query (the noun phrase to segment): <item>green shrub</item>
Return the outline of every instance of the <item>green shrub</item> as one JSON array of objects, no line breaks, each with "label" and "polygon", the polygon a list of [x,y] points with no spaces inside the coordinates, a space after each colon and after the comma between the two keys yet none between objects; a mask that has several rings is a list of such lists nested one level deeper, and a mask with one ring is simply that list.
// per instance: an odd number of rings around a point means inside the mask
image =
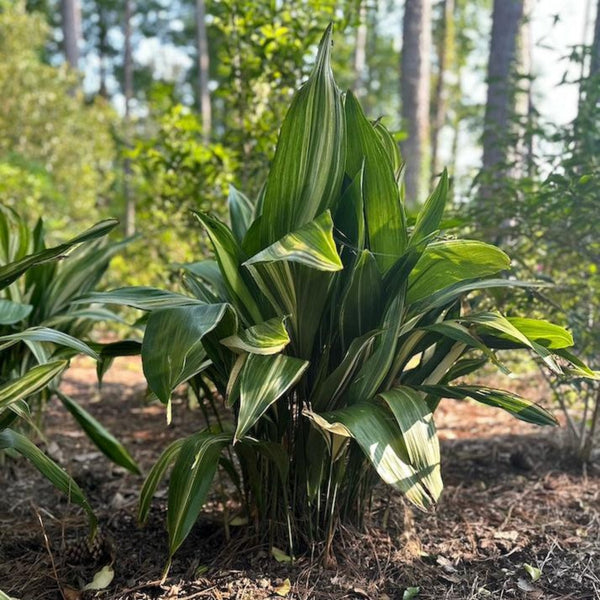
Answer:
[{"label": "green shrub", "polygon": [[[81,353],[98,360],[110,354],[111,347],[82,341],[96,321],[117,318],[111,311],[70,305],[74,297],[93,290],[107,267],[111,256],[121,245],[105,245],[100,238],[106,236],[118,222],[114,220],[102,221],[82,234],[56,247],[46,248],[42,220],[32,232],[12,209],[0,206],[0,448],[22,454],[72,500],[87,510],[93,523],[95,518],[80,488],[63,470],[54,463],[26,436],[13,429],[21,420],[33,431],[37,430],[35,409],[54,394],[58,397],[94,443],[113,461],[135,472],[139,472],[136,464],[122,445],[99,423],[71,398],[58,390],[59,378],[67,368],[71,357]],[[57,262],[68,254],[68,260]]]},{"label": "green shrub", "polygon": [[415,506],[426,510],[441,495],[440,452],[433,416],[441,398],[470,399],[508,411],[519,419],[542,425],[556,425],[555,418],[540,406],[506,391],[452,383],[490,359],[504,369],[494,350],[520,347],[540,355],[551,370],[589,372],[567,349],[573,344],[570,334],[558,325],[477,309],[486,289],[532,285],[496,276],[510,266],[510,259],[498,248],[478,241],[443,238],[439,231],[449,184],[445,172],[411,228],[407,227],[401,191],[402,165],[395,143],[381,123],[370,124],[351,91],[344,97],[335,84],[329,63],[331,31],[323,39],[312,75],[293,100],[281,130],[276,153],[264,192],[255,205],[237,191],[230,195],[230,227],[207,214],[196,214],[213,244],[215,259],[185,266],[185,281],[194,298],[149,288],[125,288],[81,299],[128,305],[149,311],[142,347],[143,368],[150,388],[170,412],[171,394],[177,385],[189,380],[195,390],[215,388],[232,414],[229,421],[217,412],[208,427],[169,446],[154,466],[142,490],[139,517],[145,521],[154,491],[171,464],[167,520],[171,557],[187,536],[199,514],[219,465],[237,487],[242,513],[270,543],[287,544],[291,552],[324,540],[326,551],[339,522],[360,523],[377,477],[404,493]]}]

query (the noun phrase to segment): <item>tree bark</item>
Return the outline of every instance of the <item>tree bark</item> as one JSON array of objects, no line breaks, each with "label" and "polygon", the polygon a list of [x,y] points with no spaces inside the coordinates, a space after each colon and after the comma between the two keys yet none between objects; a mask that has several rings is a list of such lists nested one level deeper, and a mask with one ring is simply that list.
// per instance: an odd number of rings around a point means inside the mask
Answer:
[{"label": "tree bark", "polygon": [[431,136],[431,174],[433,178],[440,170],[439,157],[439,140],[441,131],[447,121],[447,110],[446,75],[454,60],[455,51],[454,46],[455,37],[454,18],[454,0],[442,0],[442,24],[440,40],[438,48],[438,71],[433,100],[433,118]]},{"label": "tree bark", "polygon": [[[130,144],[131,110],[131,103],[133,96],[133,73],[132,50],[131,34],[132,0],[125,0],[124,9],[124,77],[125,115],[125,143],[128,148]],[[127,156],[124,160],[124,174],[123,187],[125,202],[125,235],[130,236],[135,234],[135,200],[131,188],[131,165],[130,160]]]},{"label": "tree bark", "polygon": [[354,58],[354,91],[357,98],[362,102],[366,94],[366,55],[367,33],[367,11],[366,0],[360,1],[359,16],[359,21],[356,33],[356,38]]},{"label": "tree bark", "polygon": [[196,0],[196,31],[197,53],[198,79],[198,86],[197,93],[198,105],[201,115],[202,129],[203,139],[205,143],[209,143],[212,127],[212,119],[211,102],[209,86],[209,68],[210,64],[207,34],[206,27],[206,21],[205,0]]},{"label": "tree bark", "polygon": [[403,45],[401,57],[401,93],[403,126],[409,136],[401,145],[403,159],[406,163],[406,173],[405,180],[407,204],[413,207],[417,206],[424,198],[427,178],[429,173],[428,160],[430,89],[431,14],[430,0],[406,0],[403,24]]},{"label": "tree bark", "polygon": [[509,129],[511,116],[514,110],[514,96],[511,75],[515,64],[518,34],[523,16],[524,6],[523,0],[494,0],[492,23],[492,30],[488,68],[488,87],[484,121],[483,144],[483,169],[488,172],[495,168],[502,171],[508,157],[508,146],[506,133]]},{"label": "tree bark", "polygon": [[79,0],[61,0],[61,12],[63,40],[63,47],[66,59],[68,63],[72,68],[77,69],[79,60],[79,42],[81,38],[81,8]]},{"label": "tree bark", "polygon": [[595,22],[594,36],[591,50],[590,77],[593,77],[600,74],[600,0],[597,1],[597,10]]}]

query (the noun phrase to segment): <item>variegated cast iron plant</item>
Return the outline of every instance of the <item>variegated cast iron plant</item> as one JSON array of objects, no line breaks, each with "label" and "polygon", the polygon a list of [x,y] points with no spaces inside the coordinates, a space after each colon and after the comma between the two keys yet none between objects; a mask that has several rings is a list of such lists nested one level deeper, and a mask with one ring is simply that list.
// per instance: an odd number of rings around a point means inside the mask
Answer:
[{"label": "variegated cast iron plant", "polygon": [[193,298],[149,288],[130,288],[89,296],[83,300],[125,304],[149,311],[142,349],[143,368],[150,388],[169,409],[173,388],[188,380],[196,390],[210,381],[232,413],[228,420],[222,408],[208,427],[170,445],[155,464],[143,487],[138,518],[145,521],[156,487],[171,465],[167,520],[171,557],[194,526],[219,467],[233,480],[245,518],[272,543],[286,543],[292,551],[323,540],[327,549],[339,522],[360,522],[377,477],[401,491],[421,510],[431,506],[441,495],[440,450],[433,419],[441,398],[470,399],[505,410],[522,420],[542,425],[556,425],[554,417],[536,404],[505,391],[453,383],[490,360],[505,369],[493,351],[498,348],[522,348],[536,353],[553,371],[573,370],[589,374],[585,366],[566,350],[574,343],[567,330],[544,321],[509,317],[477,307],[488,289],[531,285],[498,276],[510,267],[510,260],[499,248],[477,241],[443,238],[439,231],[449,184],[445,171],[412,227],[408,228],[401,185],[403,168],[395,141],[381,123],[370,123],[353,94],[338,90],[330,67],[331,27],[322,38],[313,73],[294,98],[282,127],[273,163],[263,193],[255,204],[234,189],[230,197],[230,227],[206,214],[196,214],[214,246],[214,259],[185,266],[185,280]]}]

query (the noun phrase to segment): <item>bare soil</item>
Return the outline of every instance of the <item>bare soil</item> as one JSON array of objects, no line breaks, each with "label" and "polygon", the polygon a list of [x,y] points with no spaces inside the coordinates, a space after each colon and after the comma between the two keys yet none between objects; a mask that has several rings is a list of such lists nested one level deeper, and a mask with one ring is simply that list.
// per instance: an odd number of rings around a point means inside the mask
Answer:
[{"label": "bare soil", "polygon": [[[378,491],[364,531],[343,530],[335,543],[335,566],[325,567],[303,556],[291,564],[277,562],[266,548],[249,548],[243,530],[234,531],[228,541],[218,518],[222,507],[216,497],[175,558],[168,579],[160,583],[168,543],[165,528],[166,493],[163,485],[153,506],[148,524],[143,530],[136,525],[136,502],[142,479],[110,464],[93,446],[58,403],[52,403],[45,412],[46,450],[74,476],[89,496],[101,522],[101,543],[90,550],[85,543],[86,518],[25,462],[8,460],[0,473],[0,590],[21,600],[150,599],[370,599],[469,599],[473,598],[600,599],[600,465],[582,467],[571,459],[562,430],[537,429],[492,409],[465,402],[444,401],[435,417],[442,442],[444,494],[436,510],[425,514],[410,509],[399,495],[382,486]],[[175,405],[173,425],[166,427],[163,407],[145,402],[145,385],[137,362],[130,359],[116,362],[99,393],[92,364],[82,360],[69,371],[62,386],[124,442],[146,472],[170,440],[195,430],[203,423],[200,414]],[[542,382],[527,376],[509,382],[511,388],[537,399],[547,396]],[[115,576],[106,590],[80,592],[102,567],[111,563]]]}]

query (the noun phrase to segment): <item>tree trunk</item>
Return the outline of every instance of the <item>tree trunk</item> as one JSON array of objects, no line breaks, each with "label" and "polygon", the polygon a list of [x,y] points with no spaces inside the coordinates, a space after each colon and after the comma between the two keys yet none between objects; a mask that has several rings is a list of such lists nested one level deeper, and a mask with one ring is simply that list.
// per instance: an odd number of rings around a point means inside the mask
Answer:
[{"label": "tree trunk", "polygon": [[367,11],[366,0],[360,1],[359,18],[359,22],[356,33],[356,38],[354,58],[354,91],[357,98],[362,102],[366,94],[366,55],[367,33]]},{"label": "tree trunk", "polygon": [[530,23],[533,9],[533,4],[531,0],[523,0],[523,17],[518,36],[518,78],[516,82],[515,114],[519,119],[519,125],[516,137],[515,176],[520,177],[532,174],[533,164],[533,138],[532,131],[534,110],[532,92],[532,50],[531,27]]},{"label": "tree trunk", "polygon": [[198,83],[197,96],[199,108],[201,115],[203,139],[206,144],[210,140],[212,125],[212,120],[211,103],[209,85],[209,53],[206,27],[205,0],[196,0],[196,33],[197,51]]},{"label": "tree trunk", "polygon": [[453,65],[455,52],[454,43],[455,39],[454,16],[454,0],[442,0],[442,22],[441,33],[438,48],[438,72],[433,101],[433,117],[431,137],[431,173],[433,178],[440,171],[439,156],[439,139],[441,131],[447,120],[447,111],[446,76],[448,69]]},{"label": "tree trunk", "polygon": [[99,66],[99,95],[104,98],[108,98],[107,81],[107,63],[106,65],[108,50],[108,27],[106,9],[103,2],[97,2],[96,6],[98,14],[98,44]]},{"label": "tree trunk", "polygon": [[403,126],[409,136],[401,145],[403,158],[406,163],[406,174],[405,179],[407,204],[415,208],[423,199],[429,172],[428,161],[430,86],[431,16],[430,0],[406,0],[403,24],[403,45],[401,59],[401,93]]},{"label": "tree trunk", "polygon": [[600,0],[597,1],[597,12],[595,22],[594,36],[591,50],[590,77],[593,77],[600,74]]},{"label": "tree trunk", "polygon": [[63,40],[63,46],[66,60],[72,68],[77,69],[79,60],[79,42],[81,38],[81,8],[79,0],[61,0],[61,12]]},{"label": "tree trunk", "polygon": [[[133,96],[133,72],[131,34],[132,0],[125,0],[124,9],[124,85],[125,107],[125,143],[128,149],[130,145],[131,109],[131,103]],[[124,178],[125,218],[125,235],[130,236],[135,234],[135,200],[131,188],[131,165],[130,160],[127,156],[124,161]]]},{"label": "tree trunk", "polygon": [[506,134],[510,127],[510,119],[514,109],[514,95],[511,77],[516,57],[517,40],[524,9],[523,0],[494,0],[492,23],[492,30],[488,68],[488,87],[484,121],[483,144],[483,170],[489,172],[493,169],[498,169],[502,172],[508,157],[508,146]]}]

